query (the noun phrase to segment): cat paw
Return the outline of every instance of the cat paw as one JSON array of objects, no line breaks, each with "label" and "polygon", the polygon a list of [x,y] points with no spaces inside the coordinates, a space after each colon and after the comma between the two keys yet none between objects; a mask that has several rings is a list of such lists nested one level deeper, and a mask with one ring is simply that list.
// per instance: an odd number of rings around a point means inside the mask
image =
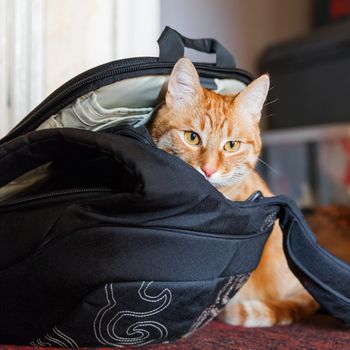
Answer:
[{"label": "cat paw", "polygon": [[292,319],[286,318],[277,322],[276,316],[272,308],[260,301],[256,300],[250,300],[246,301],[238,302],[228,304],[220,314],[219,319],[225,323],[236,326],[255,327],[270,327],[277,324],[284,325],[290,324],[292,321]]}]

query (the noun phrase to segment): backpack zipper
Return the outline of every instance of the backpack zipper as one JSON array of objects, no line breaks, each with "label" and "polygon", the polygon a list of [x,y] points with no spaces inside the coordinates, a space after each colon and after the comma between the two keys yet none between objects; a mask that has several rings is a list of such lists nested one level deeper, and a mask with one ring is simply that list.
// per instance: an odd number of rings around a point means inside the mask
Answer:
[{"label": "backpack zipper", "polygon": [[138,132],[133,128],[129,126],[117,126],[116,128],[114,127],[99,130],[99,132],[101,132],[114,135],[128,137],[149,145],[154,145],[154,143],[152,139]]},{"label": "backpack zipper", "polygon": [[104,193],[110,193],[113,191],[108,188],[75,188],[75,189],[55,191],[34,195],[27,196],[17,199],[6,202],[0,203],[0,209],[5,208],[11,206],[23,204],[34,201],[54,198],[58,197],[69,198],[73,195],[83,194]]},{"label": "backpack zipper", "polygon": [[[50,111],[53,106],[59,105],[69,94],[78,89],[91,84],[99,80],[117,75],[140,71],[144,70],[147,71],[154,69],[158,69],[160,74],[164,69],[164,73],[173,67],[174,63],[159,63],[157,58],[151,57],[142,57],[144,58],[126,59],[118,62],[118,66],[111,68],[117,62],[108,63],[104,65],[93,68],[77,76],[59,88],[50,95],[30,113],[15,127],[2,139],[0,143],[6,142],[13,138],[30,131],[37,127],[47,118],[51,115]],[[239,69],[231,70],[215,67],[217,66],[201,63],[195,63],[196,68],[211,73],[215,73],[215,77],[223,76],[228,78],[238,74],[242,80],[249,83],[253,78],[248,72]]]}]

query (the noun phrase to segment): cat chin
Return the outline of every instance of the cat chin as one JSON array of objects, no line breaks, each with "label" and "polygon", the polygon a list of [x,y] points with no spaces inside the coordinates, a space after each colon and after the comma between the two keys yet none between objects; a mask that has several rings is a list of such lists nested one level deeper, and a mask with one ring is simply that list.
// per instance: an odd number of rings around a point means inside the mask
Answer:
[{"label": "cat chin", "polygon": [[227,187],[234,186],[241,183],[244,179],[246,174],[245,173],[241,173],[238,175],[226,176],[222,176],[214,178],[206,178],[212,185],[218,188],[223,188]]},{"label": "cat chin", "polygon": [[221,179],[209,178],[206,177],[207,180],[214,186],[220,186],[224,185],[226,181]]},{"label": "cat chin", "polygon": [[237,182],[230,179],[216,179],[214,180],[206,178],[214,187],[222,187],[234,185]]},{"label": "cat chin", "polygon": [[216,176],[215,175],[209,178],[204,175],[203,175],[206,179],[208,181],[215,187],[219,187],[228,186],[233,184],[236,182],[231,178],[222,178],[220,175]]}]

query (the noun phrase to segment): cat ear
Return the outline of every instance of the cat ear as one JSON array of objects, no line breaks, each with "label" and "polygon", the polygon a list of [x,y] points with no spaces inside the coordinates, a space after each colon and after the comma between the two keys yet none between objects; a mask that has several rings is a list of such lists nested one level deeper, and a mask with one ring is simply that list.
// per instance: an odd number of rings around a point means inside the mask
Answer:
[{"label": "cat ear", "polygon": [[169,108],[173,108],[180,107],[187,103],[191,102],[195,98],[197,97],[201,90],[200,82],[198,74],[194,66],[191,61],[187,58],[181,58],[175,65],[173,69],[169,80],[167,93],[166,96],[166,103]]},{"label": "cat ear", "polygon": [[235,105],[242,114],[248,114],[253,117],[255,122],[259,122],[261,117],[261,112],[268,93],[270,82],[269,76],[266,73],[255,80],[251,83],[243,90],[238,95],[235,100]]}]

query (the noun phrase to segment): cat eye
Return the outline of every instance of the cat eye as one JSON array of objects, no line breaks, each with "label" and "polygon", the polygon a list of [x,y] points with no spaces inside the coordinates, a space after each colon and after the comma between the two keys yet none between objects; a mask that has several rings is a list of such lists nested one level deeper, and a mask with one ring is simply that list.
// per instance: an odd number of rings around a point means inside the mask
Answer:
[{"label": "cat eye", "polygon": [[201,141],[201,140],[198,134],[192,131],[186,131],[184,132],[185,140],[191,145],[199,145]]},{"label": "cat eye", "polygon": [[235,152],[239,150],[241,143],[240,141],[228,141],[224,146],[224,150],[230,152]]}]

